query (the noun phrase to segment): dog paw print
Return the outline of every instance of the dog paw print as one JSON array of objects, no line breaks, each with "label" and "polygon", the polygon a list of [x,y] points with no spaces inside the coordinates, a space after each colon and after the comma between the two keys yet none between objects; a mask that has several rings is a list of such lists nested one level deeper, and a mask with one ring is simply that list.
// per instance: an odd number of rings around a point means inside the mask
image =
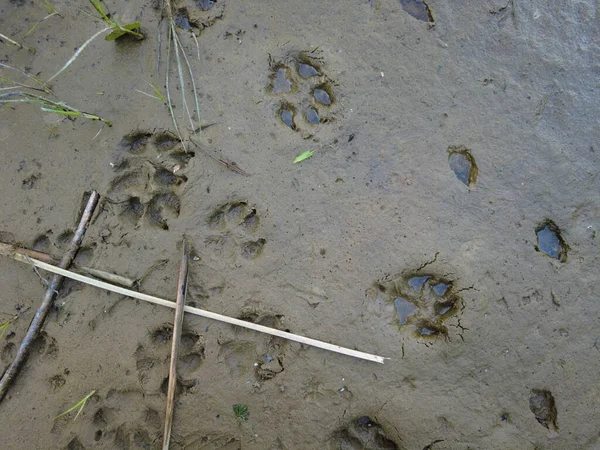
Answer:
[{"label": "dog paw print", "polygon": [[310,128],[329,122],[333,119],[337,105],[335,92],[333,83],[325,73],[323,61],[310,52],[293,52],[281,61],[276,61],[271,58],[269,63],[270,67],[269,83],[267,87],[267,92],[280,100],[276,108],[276,115],[279,122],[295,131],[299,131],[305,136],[310,136],[315,132]]},{"label": "dog paw print", "polygon": [[175,10],[174,19],[175,24],[180,28],[186,30],[197,30],[197,32],[201,32],[206,28],[210,27],[218,20],[223,18],[226,4],[226,0],[174,0],[173,5]]},{"label": "dog paw print", "polygon": [[250,206],[246,201],[227,202],[213,210],[208,219],[208,227],[213,233],[205,241],[206,246],[219,256],[236,258],[238,256],[248,260],[253,260],[260,256],[266,243],[266,238],[255,238],[260,229],[260,218],[255,207]]},{"label": "dog paw print", "polygon": [[142,131],[136,131],[125,136],[119,144],[119,151],[111,163],[116,174],[109,186],[109,196],[112,203],[120,207],[118,214],[121,222],[136,226],[143,220],[149,225],[158,229],[169,230],[168,221],[178,217],[181,209],[181,201],[178,193],[180,186],[188,180],[182,173],[195,153],[184,150],[177,137],[168,132],[153,133]]},{"label": "dog paw print", "polygon": [[460,314],[463,306],[462,300],[455,292],[453,280],[431,274],[425,274],[417,272],[406,275],[399,275],[376,282],[366,294],[373,300],[379,303],[381,307],[393,317],[393,321],[403,330],[410,330],[418,339],[427,339],[443,337],[448,338],[447,320]]},{"label": "dog paw print", "polygon": [[[166,323],[150,331],[149,342],[145,344],[140,343],[134,353],[139,382],[145,393],[156,393],[160,392],[166,395],[168,383],[168,371],[171,348],[170,343],[173,333],[173,326]],[[193,331],[184,329],[181,336],[180,353],[178,362],[179,368],[178,372],[181,377],[177,381],[177,392],[187,392],[196,385],[197,372],[205,358],[205,343],[203,338]]]},{"label": "dog paw print", "polygon": [[387,450],[398,450],[400,447],[392,440],[388,436],[385,432],[382,426],[375,422],[369,416],[362,416],[354,419],[342,428],[336,431],[329,440],[329,448],[352,449]]},{"label": "dog paw print", "polygon": [[105,398],[101,398],[97,408],[90,419],[82,426],[86,428],[81,436],[83,443],[89,445],[84,448],[96,447],[122,449],[144,449],[155,448],[155,444],[160,437],[162,430],[162,420],[161,413],[156,409],[157,403],[138,389],[130,387],[126,388],[110,388]]},{"label": "dog paw print", "polygon": [[[268,336],[257,348],[257,360],[254,365],[255,369],[255,374],[257,381],[261,382],[272,379],[276,376],[284,371],[284,362],[289,342],[281,338],[274,336]],[[264,312],[249,303],[243,308],[241,313],[238,317],[239,319],[276,329],[284,329],[284,325],[285,319],[283,315],[276,315]]]},{"label": "dog paw print", "polygon": [[[248,376],[253,369],[255,380],[254,385],[256,388],[266,381],[271,380],[284,371],[284,365],[289,342],[279,337],[265,335],[254,341],[242,340],[237,336],[233,339],[225,339],[219,342],[219,349],[218,360],[227,367],[230,375],[235,378],[242,378]],[[272,328],[284,330],[285,316],[263,311],[258,302],[250,301],[243,308],[238,318],[245,321]]]}]

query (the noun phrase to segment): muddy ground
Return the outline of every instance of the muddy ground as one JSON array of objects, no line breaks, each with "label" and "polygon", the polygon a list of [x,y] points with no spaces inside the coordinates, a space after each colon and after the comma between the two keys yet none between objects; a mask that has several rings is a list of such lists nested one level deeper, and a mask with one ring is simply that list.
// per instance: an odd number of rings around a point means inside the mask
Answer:
[{"label": "muddy ground", "polygon": [[[137,91],[152,93],[149,82],[164,90],[164,57],[157,74],[159,13],[149,1],[105,2],[105,6],[124,22],[140,20],[147,39],[110,42],[98,38],[51,84],[57,99],[113,121],[112,129],[82,118],[72,120],[23,104],[0,110],[1,239],[61,256],[69,240],[83,192],[96,188],[105,199],[86,235],[78,262],[141,280],[141,291],[174,299],[182,235],[193,244],[188,304],[391,358],[381,366],[190,316],[186,316],[172,449],[320,449],[324,448],[475,449],[600,449],[600,356],[598,258],[600,217],[598,64],[600,35],[598,1],[428,1],[429,10],[415,1],[226,1],[189,3],[187,12],[192,31],[180,30],[200,93],[201,114],[203,150],[247,172],[240,175],[189,143],[187,156],[167,138],[174,127],[162,103]],[[160,449],[173,312],[68,281],[22,373],[0,405],[0,446],[4,449]],[[27,31],[49,12],[30,0],[1,0],[0,32],[36,50],[36,54],[1,43],[0,60],[48,80],[102,24],[93,20],[89,3],[57,0],[51,4],[63,15],[50,17],[25,38]],[[23,264],[1,259],[0,324],[19,314],[0,339],[1,368],[9,364],[46,289],[39,275]],[[78,418],[52,419],[92,391],[97,391]],[[535,233],[544,229],[560,248],[545,252]],[[179,92],[173,88],[177,116],[185,125]],[[317,74],[302,78],[298,63],[307,63]],[[295,156],[310,149],[315,156],[294,166]],[[281,121],[281,108],[294,114],[292,128]],[[248,405],[247,420],[234,414],[233,405]],[[331,105],[316,102],[315,97],[317,87],[328,95]],[[319,125],[310,124],[306,115],[311,105],[319,116]]]}]

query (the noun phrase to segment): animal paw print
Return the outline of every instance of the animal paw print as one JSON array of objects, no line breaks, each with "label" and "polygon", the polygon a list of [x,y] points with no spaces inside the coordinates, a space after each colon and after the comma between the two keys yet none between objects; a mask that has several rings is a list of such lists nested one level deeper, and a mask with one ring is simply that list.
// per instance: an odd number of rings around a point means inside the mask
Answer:
[{"label": "animal paw print", "polygon": [[[285,357],[289,344],[287,340],[274,336],[270,336],[257,347],[258,361],[254,364],[255,370],[255,374],[257,381],[261,382],[272,379],[276,376],[284,371],[284,365]],[[283,329],[285,320],[284,315],[275,315],[261,311],[257,306],[251,302],[243,308],[241,313],[238,317],[239,319],[276,329]]]},{"label": "animal paw print", "polygon": [[[289,342],[276,336],[265,336],[256,341],[242,340],[237,337],[219,342],[219,349],[218,360],[228,368],[231,376],[235,378],[242,378],[247,376],[254,367],[255,387],[266,381],[274,378],[284,371],[284,364]],[[245,321],[277,329],[284,329],[285,316],[262,311],[258,302],[249,301],[243,308],[238,318]]]},{"label": "animal paw print", "polygon": [[[171,348],[169,344],[172,338],[173,328],[171,324],[164,324],[150,332],[150,343],[146,345],[139,344],[135,353],[136,367],[140,384],[146,393],[156,393],[161,392],[166,395],[168,383],[168,371]],[[181,347],[178,364],[180,374],[182,378],[177,380],[177,390],[187,392],[196,385],[196,378],[197,372],[205,358],[205,346],[204,339],[193,331],[184,329],[181,338]]]},{"label": "animal paw print", "polygon": [[223,18],[225,10],[225,6],[226,0],[174,0],[173,5],[175,10],[174,21],[177,26],[185,30],[197,30],[201,32],[206,28],[210,27],[218,20]]},{"label": "animal paw print", "polygon": [[267,240],[263,238],[256,239],[252,236],[257,234],[260,228],[260,218],[255,207],[250,206],[246,201],[237,201],[223,204],[216,208],[208,218],[208,227],[214,234],[208,237],[205,242],[208,248],[220,256],[233,257],[240,256],[245,259],[252,260],[260,257]]},{"label": "animal paw print", "polygon": [[270,82],[267,88],[268,93],[281,98],[277,110],[277,116],[281,123],[296,131],[300,131],[304,135],[312,135],[310,128],[322,123],[326,123],[332,120],[336,107],[336,97],[332,82],[325,73],[323,69],[323,61],[312,53],[306,52],[293,52],[281,61],[275,61],[270,58]]},{"label": "animal paw print", "polygon": [[177,137],[168,132],[153,133],[142,131],[136,131],[125,136],[119,144],[119,152],[111,164],[117,174],[110,184],[109,195],[112,202],[120,205],[119,216],[122,222],[136,226],[144,219],[147,224],[159,229],[168,230],[168,220],[177,218],[180,213],[181,203],[177,188],[187,181],[187,177],[181,173],[195,153],[183,149]]},{"label": "animal paw print", "polygon": [[381,425],[375,422],[369,416],[362,416],[354,419],[344,427],[336,431],[331,437],[328,443],[330,448],[344,448],[361,449],[384,450],[395,450],[399,449],[398,445],[388,437]]},{"label": "animal paw print", "polygon": [[445,323],[448,319],[457,315],[462,312],[462,301],[454,291],[454,282],[443,277],[439,277],[431,274],[424,274],[416,272],[405,275],[398,275],[375,283],[371,289],[367,291],[367,296],[379,303],[382,308],[394,316],[394,321],[403,330],[407,329],[412,331],[417,338],[424,339],[431,338],[448,337],[448,329]]}]

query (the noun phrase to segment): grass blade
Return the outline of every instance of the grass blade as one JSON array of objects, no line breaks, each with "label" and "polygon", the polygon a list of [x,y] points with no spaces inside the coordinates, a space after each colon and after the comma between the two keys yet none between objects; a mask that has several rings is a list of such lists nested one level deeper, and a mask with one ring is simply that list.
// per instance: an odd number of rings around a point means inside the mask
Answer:
[{"label": "grass blade", "polygon": [[174,27],[174,23],[172,23],[173,30],[172,31],[173,40],[174,44],[177,67],[179,78],[180,87],[182,95],[182,105],[188,116],[192,130],[194,127],[193,122],[187,103],[185,92],[185,82],[179,51],[183,53],[183,49],[177,35],[176,31]]},{"label": "grass blade", "polygon": [[0,67],[1,67],[19,72],[24,76],[34,81],[44,87],[47,92],[51,94],[51,88],[49,85],[38,78],[28,73],[27,72],[10,65],[0,62]]},{"label": "grass blade", "polygon": [[67,414],[68,414],[78,408],[79,408],[77,413],[74,419],[72,420],[76,420],[81,413],[88,401],[96,392],[97,391],[93,390],[76,404],[64,412],[56,416],[54,419],[55,420]]},{"label": "grass blade", "polygon": [[314,151],[305,151],[297,156],[293,162],[293,164],[296,164],[301,162],[307,159],[312,157],[314,155]]},{"label": "grass blade", "polygon": [[167,101],[159,90],[153,85],[149,83],[153,90],[156,94],[159,99],[165,104],[165,106],[167,105]]},{"label": "grass blade", "polygon": [[70,66],[84,49],[89,44],[97,37],[106,32],[112,29],[112,27],[107,27],[100,31],[95,34],[84,43],[67,62],[59,71],[47,80],[47,84],[55,78]]},{"label": "grass blade", "polygon": [[0,90],[9,90],[21,88],[32,89],[30,90],[40,91],[45,93],[49,93],[48,90],[41,88],[20,83],[9,78],[8,77],[0,76],[0,81],[11,83],[15,86],[8,88],[0,88]]},{"label": "grass blade", "polygon": [[[0,94],[0,103],[14,103],[18,102],[33,103],[41,103],[42,105],[41,110],[74,117],[82,117],[103,122],[109,126],[112,126],[112,123],[96,115],[80,111],[62,102],[58,102],[26,92],[10,92],[5,94]],[[12,97],[20,97],[15,99],[9,99]]]},{"label": "grass blade", "polygon": [[102,17],[107,24],[113,25],[114,23],[107,15],[104,11],[101,4],[100,0],[89,0],[92,5],[96,10]]},{"label": "grass blade", "polygon": [[144,38],[142,33],[134,31],[140,28],[142,24],[139,22],[135,22],[122,26],[117,25],[117,28],[113,29],[113,31],[105,37],[105,40],[108,41],[116,40],[126,34],[131,34],[138,38]]},{"label": "grass blade", "polygon": [[19,315],[15,316],[6,322],[2,324],[0,324],[0,339],[3,337],[6,332],[8,328],[18,317],[18,316]]},{"label": "grass blade", "polygon": [[[187,55],[185,53],[177,35],[176,34],[177,41],[182,49],[182,53],[186,64],[191,81],[192,85],[192,94],[194,98],[196,110],[196,113],[198,121],[198,127],[199,133],[202,129],[200,119],[200,113],[198,96],[195,81]],[[194,127],[192,123],[192,130],[194,130]],[[198,48],[198,57],[199,55],[199,46]],[[193,33],[191,34],[195,37]]]},{"label": "grass blade", "polygon": [[27,37],[32,34],[39,25],[46,20],[56,15],[60,16],[61,15],[57,12],[54,12],[49,14],[39,21],[33,25],[33,26],[24,36],[24,38]]},{"label": "grass blade", "polygon": [[32,53],[35,53],[35,50],[25,46],[21,44],[2,34],[0,34],[0,39],[4,40],[9,43],[20,48],[25,49]]},{"label": "grass blade", "polygon": [[41,110],[45,112],[51,112],[68,116],[79,117],[83,116],[84,115],[80,112],[61,109],[56,109],[43,106],[42,105]]},{"label": "grass blade", "polygon": [[166,75],[166,84],[167,104],[172,121],[177,135],[180,140],[185,148],[185,144],[183,144],[183,139],[181,135],[173,109],[170,93],[169,84],[169,76],[170,66],[171,52],[172,34],[174,31],[174,25],[172,21],[169,21],[169,35],[167,45]]},{"label": "grass blade", "polygon": [[62,17],[51,4],[48,0],[46,0],[40,5],[45,8],[49,13],[58,15]]}]

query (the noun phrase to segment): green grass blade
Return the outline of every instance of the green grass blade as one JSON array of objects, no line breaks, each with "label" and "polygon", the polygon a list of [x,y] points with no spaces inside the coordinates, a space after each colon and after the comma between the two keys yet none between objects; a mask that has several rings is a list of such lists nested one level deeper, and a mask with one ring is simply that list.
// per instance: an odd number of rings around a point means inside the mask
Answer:
[{"label": "green grass blade", "polygon": [[314,155],[314,151],[305,151],[297,156],[293,162],[293,164],[296,164],[301,162],[307,159],[312,157]]},{"label": "green grass blade", "polygon": [[39,25],[46,20],[56,15],[61,15],[57,12],[52,12],[54,13],[49,14],[39,21],[33,25],[33,27],[23,36],[26,37],[27,37],[32,34]]},{"label": "green grass blade", "polygon": [[[103,122],[112,128],[112,123],[96,115],[80,111],[62,102],[58,102],[26,92],[10,92],[5,94],[0,94],[0,103],[14,103],[18,102],[33,103],[41,103],[42,105],[41,110],[74,117],[82,117]],[[11,99],[11,97],[20,97],[22,98]]]},{"label": "green grass blade", "polygon": [[49,13],[54,14],[61,16],[51,4],[49,1],[50,0],[46,0],[41,4],[42,8],[43,6]]},{"label": "green grass blade", "polygon": [[118,28],[113,30],[112,32],[105,37],[105,41],[110,41],[115,40],[127,34],[131,34],[136,37],[143,38],[143,34],[142,34],[133,30],[139,29],[141,26],[141,22],[133,22],[135,23],[128,24],[124,26],[118,26]]},{"label": "green grass blade", "polygon": [[167,106],[167,101],[160,91],[154,86],[153,85],[149,83],[153,90],[156,94],[159,99]]},{"label": "green grass blade", "polygon": [[113,123],[100,117],[96,115],[91,114],[84,112],[82,112],[81,115],[85,118],[92,120],[96,120],[102,122],[106,124],[110,127],[112,127]]},{"label": "green grass blade", "polygon": [[79,55],[86,47],[89,44],[97,37],[109,30],[113,28],[111,26],[99,31],[86,41],[75,53],[59,71],[47,80],[47,84],[59,75],[71,65]]},{"label": "green grass blade", "polygon": [[9,78],[8,77],[0,76],[0,81],[6,82],[15,85],[11,88],[0,88],[0,90],[5,90],[23,88],[39,91],[46,93],[48,93],[49,92],[45,89],[40,88],[33,86],[28,85],[21,83],[20,83]]},{"label": "green grass blade", "polygon": [[34,81],[42,86],[49,92],[51,92],[51,87],[47,84],[38,78],[22,70],[4,63],[0,62],[0,67],[19,72],[24,76]]},{"label": "green grass blade", "polygon": [[19,316],[14,316],[13,318],[2,324],[0,324],[0,339],[3,337],[6,332],[8,328],[18,317]]},{"label": "green grass blade", "polygon": [[72,420],[76,420],[77,418],[81,413],[88,401],[96,392],[97,391],[93,390],[76,404],[64,412],[54,417],[54,421],[55,420],[67,414],[68,414],[78,408],[79,408],[77,413],[74,419]]},{"label": "green grass blade", "polygon": [[102,17],[107,24],[113,25],[114,23],[107,15],[104,11],[101,3],[100,0],[89,0],[92,5],[96,10]]},{"label": "green grass blade", "polygon": [[51,112],[68,116],[76,117],[80,117],[84,115],[80,112],[76,111],[72,111],[61,109],[56,109],[42,106],[40,110],[47,112]]}]

